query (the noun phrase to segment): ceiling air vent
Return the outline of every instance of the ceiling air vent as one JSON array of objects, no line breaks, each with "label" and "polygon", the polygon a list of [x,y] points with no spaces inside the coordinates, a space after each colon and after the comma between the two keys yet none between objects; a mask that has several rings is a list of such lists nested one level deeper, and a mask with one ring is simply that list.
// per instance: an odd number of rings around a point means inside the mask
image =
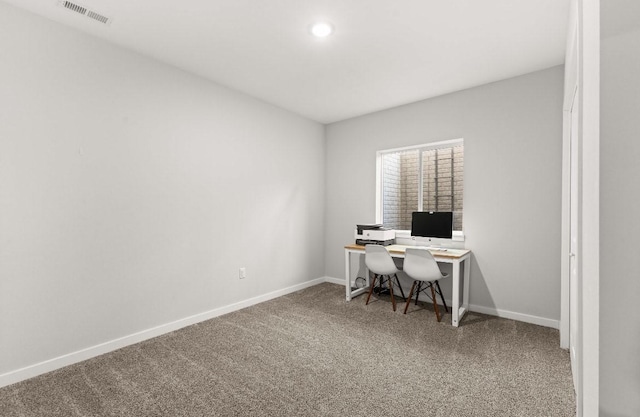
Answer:
[{"label": "ceiling air vent", "polygon": [[111,19],[99,13],[95,12],[75,3],[68,1],[60,1],[58,4],[65,8],[72,11],[87,17],[104,24],[109,24],[111,21]]}]

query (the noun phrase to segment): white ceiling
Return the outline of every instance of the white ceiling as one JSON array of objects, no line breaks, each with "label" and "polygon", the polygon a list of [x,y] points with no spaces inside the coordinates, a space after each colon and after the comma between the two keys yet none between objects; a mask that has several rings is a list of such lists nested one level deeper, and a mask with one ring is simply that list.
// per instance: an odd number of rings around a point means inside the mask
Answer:
[{"label": "white ceiling", "polygon": [[[111,18],[112,24],[104,25],[59,6],[59,0],[4,0],[9,3],[154,58],[323,123],[328,123],[563,64],[570,0],[178,0],[78,0],[73,2]],[[308,33],[309,24],[320,19],[329,20],[335,27],[335,34],[325,39],[314,38]]]}]

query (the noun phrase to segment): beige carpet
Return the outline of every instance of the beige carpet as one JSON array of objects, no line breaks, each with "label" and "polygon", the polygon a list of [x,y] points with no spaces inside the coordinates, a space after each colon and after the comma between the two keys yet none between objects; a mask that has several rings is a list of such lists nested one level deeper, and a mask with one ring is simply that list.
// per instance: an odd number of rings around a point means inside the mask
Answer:
[{"label": "beige carpet", "polygon": [[392,311],[389,300],[383,298],[365,306],[363,296],[345,303],[343,286],[323,284],[196,325],[14,385],[0,389],[0,415],[7,416],[455,416],[573,416],[575,408],[568,353],[559,348],[558,330],[472,313],[463,320],[460,328],[452,328],[448,314],[437,324],[433,310],[411,304],[408,315]]}]

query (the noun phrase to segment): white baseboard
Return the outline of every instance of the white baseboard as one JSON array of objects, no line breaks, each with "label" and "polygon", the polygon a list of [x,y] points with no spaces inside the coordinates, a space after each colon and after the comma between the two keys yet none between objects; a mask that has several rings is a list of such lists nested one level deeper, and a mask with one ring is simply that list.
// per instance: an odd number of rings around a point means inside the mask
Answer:
[{"label": "white baseboard", "polygon": [[551,328],[559,329],[560,321],[521,313],[498,309],[493,307],[489,307],[474,305],[470,305],[468,310],[475,312],[514,320]]},{"label": "white baseboard", "polygon": [[345,286],[345,279],[341,279],[332,277],[325,276],[327,277],[324,277],[325,282],[333,283],[336,284]]},{"label": "white baseboard", "polygon": [[204,321],[248,307],[325,282],[328,278],[322,277],[313,280],[242,301],[184,318],[103,343],[12,371],[0,375],[0,388],[49,372],[137,343]]},{"label": "white baseboard", "polygon": [[[559,320],[555,320],[521,313],[498,309],[493,307],[489,307],[474,305],[470,305],[468,310],[480,313],[514,320],[552,328],[559,329],[560,324]],[[325,282],[328,282],[345,286],[345,280],[331,277],[325,277]],[[451,300],[446,300],[449,306],[451,305]]]}]

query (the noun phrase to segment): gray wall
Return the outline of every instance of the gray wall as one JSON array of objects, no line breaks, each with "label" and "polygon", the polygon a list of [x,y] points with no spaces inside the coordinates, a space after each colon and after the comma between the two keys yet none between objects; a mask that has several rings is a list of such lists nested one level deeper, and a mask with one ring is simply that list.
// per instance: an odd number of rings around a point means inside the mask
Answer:
[{"label": "gray wall", "polygon": [[[640,275],[635,259],[640,251],[640,221],[638,217],[640,198],[640,56],[640,21],[637,25],[625,27],[629,32],[601,39],[601,56],[600,209],[600,396],[601,417],[640,416],[640,313],[637,306],[640,289]],[[608,13],[628,14],[618,2],[618,10],[612,10],[616,5],[610,2],[602,11],[603,33],[619,30],[620,26],[610,27],[605,25],[617,23]]]},{"label": "gray wall", "polygon": [[546,319],[556,324],[560,317],[560,251],[563,66],[546,70],[329,125],[326,130],[327,145],[326,198],[326,274],[331,277],[344,278],[344,245],[353,241],[353,229],[357,223],[375,222],[375,151],[450,139],[465,138],[464,229],[467,247],[473,251],[470,303],[487,311],[499,310]]},{"label": "gray wall", "polygon": [[[323,237],[324,231],[324,126],[280,109],[9,6],[0,2],[0,273],[0,375],[186,317],[319,278],[324,275]],[[247,267],[247,279],[238,280],[238,267]]]}]

